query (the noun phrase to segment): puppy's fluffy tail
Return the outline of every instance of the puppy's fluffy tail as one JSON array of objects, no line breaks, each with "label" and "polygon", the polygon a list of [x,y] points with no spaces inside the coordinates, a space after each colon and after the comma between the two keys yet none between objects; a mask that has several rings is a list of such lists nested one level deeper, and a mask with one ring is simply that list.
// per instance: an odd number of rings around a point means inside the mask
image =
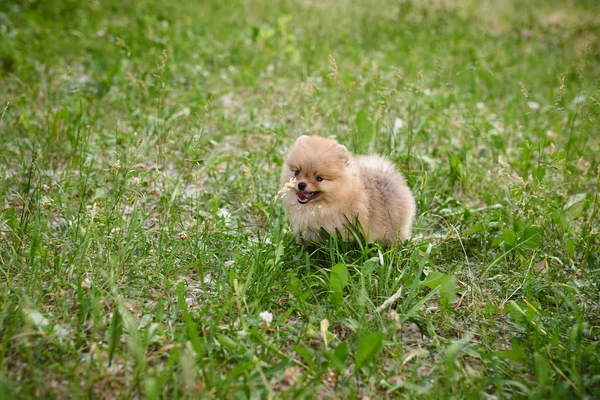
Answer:
[{"label": "puppy's fluffy tail", "polygon": [[361,156],[355,157],[361,169],[365,169],[369,170],[378,171],[385,173],[395,174],[399,174],[396,169],[394,165],[388,160],[380,156],[376,155],[369,155],[365,156]]},{"label": "puppy's fluffy tail", "polygon": [[376,185],[381,192],[389,192],[393,193],[392,198],[387,201],[388,205],[397,211],[399,215],[399,223],[400,237],[402,241],[409,239],[411,235],[413,220],[416,213],[416,203],[411,191],[406,182],[404,177],[389,160],[376,155],[371,155],[357,157],[357,161],[362,171],[366,173],[365,175],[382,177],[384,179],[377,179]]},{"label": "puppy's fluffy tail", "polygon": [[400,237],[403,242],[411,237],[412,227],[413,222],[416,212],[416,203],[414,197],[406,184],[400,189],[400,204],[402,219],[401,217],[401,221]]}]

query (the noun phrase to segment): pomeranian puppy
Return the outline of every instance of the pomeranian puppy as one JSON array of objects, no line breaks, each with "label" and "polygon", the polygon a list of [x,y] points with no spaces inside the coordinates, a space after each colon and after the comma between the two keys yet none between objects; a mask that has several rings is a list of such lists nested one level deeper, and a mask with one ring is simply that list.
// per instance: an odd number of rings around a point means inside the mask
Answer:
[{"label": "pomeranian puppy", "polygon": [[346,148],[335,140],[316,136],[300,136],[287,156],[283,166],[280,182],[283,187],[281,192],[283,204],[289,218],[291,228],[299,242],[322,242],[321,229],[325,229],[330,234],[335,235],[337,229],[346,240],[353,240],[351,229],[358,226],[367,240],[390,244],[408,239],[411,235],[411,229],[416,207],[414,198],[403,177],[388,160],[375,155],[353,157]]}]

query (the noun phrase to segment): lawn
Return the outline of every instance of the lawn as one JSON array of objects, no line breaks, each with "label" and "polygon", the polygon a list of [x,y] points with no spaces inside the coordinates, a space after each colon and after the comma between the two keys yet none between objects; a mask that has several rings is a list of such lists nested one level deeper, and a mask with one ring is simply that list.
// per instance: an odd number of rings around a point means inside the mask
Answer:
[{"label": "lawn", "polygon": [[[148,0],[4,0],[0,14],[0,398],[484,398],[599,398],[600,388],[600,5],[597,1],[321,0],[152,1]],[[418,204],[413,239],[396,246],[342,242],[333,237],[317,249],[297,245],[277,196],[282,161],[296,137],[305,133],[335,137],[355,153],[385,154],[406,177]]]}]

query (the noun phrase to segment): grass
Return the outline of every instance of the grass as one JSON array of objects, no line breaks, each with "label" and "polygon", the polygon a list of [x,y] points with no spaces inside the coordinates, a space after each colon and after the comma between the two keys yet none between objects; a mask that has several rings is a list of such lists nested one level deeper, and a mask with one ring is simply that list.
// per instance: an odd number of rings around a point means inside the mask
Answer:
[{"label": "grass", "polygon": [[[598,200],[600,150],[600,8],[595,1],[286,1],[206,2],[7,0],[0,13],[0,398],[283,398],[597,398],[600,394],[600,205]],[[296,245],[276,197],[281,161],[296,136],[313,133],[334,136],[357,153],[378,152],[391,158],[406,176],[419,204],[414,239],[398,247],[343,243],[333,238],[317,250]],[[380,312],[376,309],[397,292],[399,298]],[[274,316],[270,323],[259,316],[265,310]]]}]

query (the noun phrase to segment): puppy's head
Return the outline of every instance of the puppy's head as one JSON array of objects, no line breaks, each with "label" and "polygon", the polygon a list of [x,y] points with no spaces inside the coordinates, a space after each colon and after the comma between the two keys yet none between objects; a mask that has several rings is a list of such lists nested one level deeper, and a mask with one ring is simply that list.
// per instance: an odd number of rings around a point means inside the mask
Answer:
[{"label": "puppy's head", "polygon": [[[291,178],[295,178],[295,196],[298,203],[303,204],[310,204],[343,201],[339,196],[344,196],[348,193],[353,191],[356,184],[355,170],[351,155],[345,147],[334,140],[315,136],[300,136],[288,154],[284,165],[281,180],[283,184]],[[291,198],[291,193],[287,196]]]}]

